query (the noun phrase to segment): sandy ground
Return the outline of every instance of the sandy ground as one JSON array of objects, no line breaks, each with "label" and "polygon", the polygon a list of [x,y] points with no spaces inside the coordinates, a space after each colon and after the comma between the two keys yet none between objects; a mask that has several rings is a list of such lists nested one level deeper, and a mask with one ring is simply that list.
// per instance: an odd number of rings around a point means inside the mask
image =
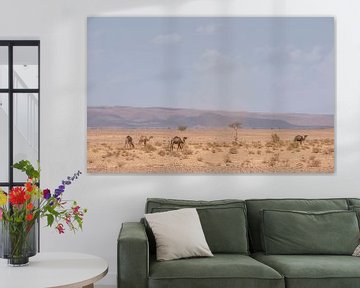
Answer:
[{"label": "sandy ground", "polygon": [[[237,141],[235,141],[235,132],[232,128],[202,130],[198,129],[181,131],[174,129],[88,129],[87,145],[88,149],[88,173],[227,173],[334,173],[334,129],[306,130],[239,129]],[[177,149],[177,144],[172,151],[169,142],[174,136],[187,137],[182,149]],[[134,148],[124,147],[126,135],[133,137]],[[293,141],[296,135],[308,135],[307,139],[301,144]],[[138,141],[142,135],[153,138],[145,146]]]}]

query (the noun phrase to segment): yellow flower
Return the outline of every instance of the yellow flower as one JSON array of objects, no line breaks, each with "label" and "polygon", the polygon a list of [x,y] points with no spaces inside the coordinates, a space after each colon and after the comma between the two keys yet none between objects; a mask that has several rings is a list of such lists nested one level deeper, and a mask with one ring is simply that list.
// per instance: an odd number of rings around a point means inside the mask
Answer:
[{"label": "yellow flower", "polygon": [[3,206],[7,204],[7,196],[0,188],[0,206]]}]

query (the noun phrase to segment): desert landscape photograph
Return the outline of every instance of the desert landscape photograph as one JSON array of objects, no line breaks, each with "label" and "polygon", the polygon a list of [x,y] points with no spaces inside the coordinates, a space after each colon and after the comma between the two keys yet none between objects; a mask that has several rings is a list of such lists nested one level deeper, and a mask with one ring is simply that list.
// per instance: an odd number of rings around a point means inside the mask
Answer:
[{"label": "desert landscape photograph", "polygon": [[283,173],[335,173],[335,86],[334,57],[334,22],[330,17],[107,17],[89,17],[88,22],[88,92],[87,115],[87,173],[142,173],[255,173],[264,174]]}]

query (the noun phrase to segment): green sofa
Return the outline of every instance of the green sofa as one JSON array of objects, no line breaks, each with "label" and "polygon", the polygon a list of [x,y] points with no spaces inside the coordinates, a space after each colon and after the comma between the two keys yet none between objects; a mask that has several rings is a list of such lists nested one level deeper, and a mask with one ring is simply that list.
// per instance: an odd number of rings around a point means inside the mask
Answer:
[{"label": "green sofa", "polygon": [[[203,201],[158,199],[147,199],[145,213],[152,213],[190,207],[197,208],[199,216],[206,239],[214,257],[185,259],[160,262],[155,260],[156,246],[153,234],[144,221],[133,223],[123,223],[118,239],[118,288],[265,288],[341,288],[360,288],[360,257],[354,257],[349,254],[359,240],[359,225],[356,217],[360,212],[360,199],[271,199]],[[309,233],[300,229],[311,229],[311,223],[324,224],[344,230],[346,235],[349,230],[353,231],[345,242],[340,235],[323,239],[324,243],[311,242],[322,238],[316,236],[317,231]],[[302,245],[301,233],[308,238],[310,245]],[[285,231],[285,239],[278,239],[277,231]],[[284,245],[284,254],[279,247],[279,243]],[[288,224],[297,222],[304,224],[297,226]],[[294,255],[288,254],[287,249],[294,251]],[[312,252],[319,248],[319,256]],[[274,229],[264,230],[265,225]],[[309,211],[299,213],[296,211]],[[268,251],[279,251],[274,253]]]}]

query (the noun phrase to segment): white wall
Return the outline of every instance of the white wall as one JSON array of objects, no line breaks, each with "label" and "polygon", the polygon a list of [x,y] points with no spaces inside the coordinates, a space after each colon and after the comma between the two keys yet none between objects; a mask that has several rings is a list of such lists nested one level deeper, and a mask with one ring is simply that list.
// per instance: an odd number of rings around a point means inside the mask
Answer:
[{"label": "white wall", "polygon": [[283,197],[337,197],[360,196],[360,83],[360,40],[359,36],[360,18],[360,0],[214,0],[157,0],[0,0],[0,39],[41,39],[41,157],[43,186],[54,187],[65,176],[79,169],[86,171],[86,16],[131,15],[298,15],[306,16],[323,15],[336,17],[337,37],[337,94],[336,129],[336,175],[292,176],[250,175],[228,176],[214,175],[182,176],[133,176],[85,175],[67,191],[67,196],[76,199],[90,210],[85,221],[84,231],[75,235],[69,233],[62,237],[47,229],[42,229],[42,241],[41,246],[43,251],[76,251],[96,254],[105,258],[110,264],[109,275],[102,283],[115,285],[116,275],[116,241],[121,223],[125,221],[137,221],[143,214],[145,199],[151,197],[185,198],[200,199]]}]

